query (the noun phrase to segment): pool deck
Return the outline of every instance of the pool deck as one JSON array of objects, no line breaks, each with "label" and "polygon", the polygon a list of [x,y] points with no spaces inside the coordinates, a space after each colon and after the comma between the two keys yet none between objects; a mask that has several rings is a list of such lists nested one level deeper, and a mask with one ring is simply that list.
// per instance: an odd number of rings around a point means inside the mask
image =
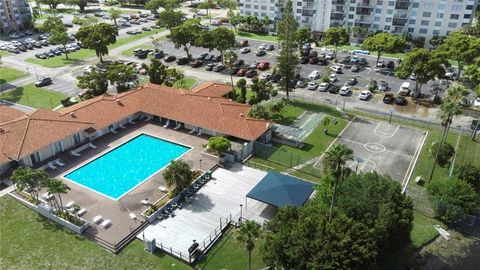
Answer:
[{"label": "pool deck", "polygon": [[[82,218],[92,223],[85,233],[114,245],[118,243],[145,222],[141,214],[147,207],[139,201],[146,199],[153,203],[166,194],[158,190],[159,186],[166,186],[161,171],[116,201],[66,179],[62,176],[75,168],[79,167],[118,146],[143,133],[182,144],[192,147],[192,149],[180,158],[185,161],[195,169],[200,169],[200,159],[202,159],[202,169],[208,169],[216,164],[202,156],[203,145],[207,143],[207,137],[196,136],[188,134],[188,130],[175,130],[162,127],[160,123],[152,122],[140,122],[134,125],[128,125],[126,129],[119,129],[117,134],[107,134],[93,141],[97,149],[88,148],[82,152],[80,157],[73,157],[65,154],[60,157],[67,165],[56,170],[49,170],[50,175],[63,180],[72,189],[66,194],[62,194],[63,204],[73,201],[81,207],[88,209]],[[111,219],[111,226],[106,229],[99,225],[93,224],[92,220],[96,215],[100,215],[105,219]],[[137,220],[130,219],[129,213],[133,213],[137,216]],[[42,190],[40,194],[46,192]]]}]

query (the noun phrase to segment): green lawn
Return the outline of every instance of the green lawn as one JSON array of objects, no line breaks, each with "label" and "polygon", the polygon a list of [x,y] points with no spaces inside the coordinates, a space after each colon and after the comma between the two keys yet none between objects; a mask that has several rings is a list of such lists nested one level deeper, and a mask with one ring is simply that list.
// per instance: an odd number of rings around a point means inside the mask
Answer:
[{"label": "green lawn", "polygon": [[0,56],[2,57],[11,56],[12,54],[10,52],[6,51],[0,50]]},{"label": "green lawn", "polygon": [[237,36],[239,37],[243,37],[247,38],[252,39],[263,41],[272,42],[276,42],[278,41],[278,37],[264,34],[259,34],[242,31],[237,31]]},{"label": "green lawn", "polygon": [[4,66],[0,66],[0,84],[2,84],[6,83],[10,81],[16,80],[23,77],[27,76],[27,73],[17,70],[16,69]]},{"label": "green lawn", "polygon": [[413,230],[412,228],[411,237],[412,245],[414,249],[417,249],[428,243],[438,235],[438,232],[434,229],[433,225],[437,224],[442,225],[442,223],[432,218],[426,217],[416,212],[414,214]]},{"label": "green lawn", "polygon": [[[192,268],[174,258],[159,252],[151,254],[144,250],[143,244],[140,240],[135,240],[127,246],[117,255],[112,254],[93,242],[66,229],[53,223],[20,204],[10,197],[6,196],[0,199],[0,243],[0,269],[7,269],[150,269],[175,269],[179,270]],[[242,245],[234,239],[234,232],[231,228],[210,251],[207,256],[197,265],[196,269],[216,270],[221,269],[247,269],[247,253]],[[253,269],[260,269],[264,267],[259,252],[259,242],[253,253]]]},{"label": "green lawn", "polygon": [[[69,59],[67,60],[64,55],[57,56],[47,59],[29,58],[24,60],[31,63],[40,65],[45,67],[54,68],[76,63],[87,59],[95,56],[95,50],[82,49],[80,50],[69,54]],[[108,46],[109,50],[112,50],[119,47],[124,45],[135,41],[155,34],[164,30],[162,29],[154,29],[157,31],[151,31],[143,32],[137,35],[132,35],[119,39],[118,38],[116,43]]]},{"label": "green lawn", "polygon": [[43,107],[52,109],[60,105],[60,101],[68,96],[63,94],[41,88],[36,87],[32,84],[30,84],[25,86],[16,88],[10,91],[5,92],[0,95],[0,99],[27,106],[35,108],[39,108]]},{"label": "green lawn", "polygon": [[198,81],[198,80],[192,77],[186,77],[180,80],[175,82],[173,86],[175,88],[191,89]]}]

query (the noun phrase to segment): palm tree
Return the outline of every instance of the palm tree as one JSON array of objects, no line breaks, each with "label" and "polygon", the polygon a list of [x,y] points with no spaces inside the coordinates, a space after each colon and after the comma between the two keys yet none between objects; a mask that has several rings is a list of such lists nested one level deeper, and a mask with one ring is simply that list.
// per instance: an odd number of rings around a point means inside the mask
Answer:
[{"label": "palm tree", "polygon": [[178,193],[184,188],[190,184],[193,179],[193,173],[190,166],[182,160],[174,160],[168,166],[163,173],[164,178],[168,187],[174,186]]},{"label": "palm tree", "polygon": [[233,77],[232,70],[234,66],[234,65],[238,58],[237,54],[233,51],[229,50],[230,51],[226,51],[223,58],[225,64],[229,70],[232,88],[233,95],[234,99],[236,98],[235,87],[233,81]]},{"label": "palm tree", "polygon": [[115,25],[116,27],[117,25],[117,20],[120,16],[121,14],[120,10],[115,8],[112,8],[108,10],[108,12]]},{"label": "palm tree", "polygon": [[11,180],[16,184],[18,189],[22,190],[27,189],[29,194],[31,195],[33,200],[36,202],[38,201],[38,187],[44,180],[49,178],[48,173],[41,169],[33,169],[26,167],[19,167],[12,173]]},{"label": "palm tree", "polygon": [[235,239],[239,242],[244,244],[246,249],[248,253],[248,269],[251,270],[251,266],[252,252],[255,247],[255,240],[259,238],[261,235],[261,228],[259,224],[254,221],[253,221],[248,220],[243,223],[240,226],[236,232],[236,236]]},{"label": "palm tree", "polygon": [[57,212],[63,212],[63,204],[61,196],[61,194],[66,194],[70,189],[70,187],[68,186],[62,181],[58,179],[53,178],[49,178],[42,182],[42,187],[45,187],[49,193],[55,195],[55,193],[58,197],[59,203],[57,201],[55,197],[54,198],[54,205],[56,206]]},{"label": "palm tree", "polygon": [[347,171],[345,166],[347,161],[353,160],[353,150],[342,144],[336,144],[331,147],[325,154],[322,160],[323,167],[325,171],[331,174],[334,178],[334,182],[333,191],[330,209],[329,218],[329,223],[332,217],[332,216],[338,182],[343,179]]}]

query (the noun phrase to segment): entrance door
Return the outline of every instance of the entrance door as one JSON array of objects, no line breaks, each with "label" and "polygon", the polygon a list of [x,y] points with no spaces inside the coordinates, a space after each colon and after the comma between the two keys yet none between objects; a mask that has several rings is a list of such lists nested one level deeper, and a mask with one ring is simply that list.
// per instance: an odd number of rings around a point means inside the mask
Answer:
[{"label": "entrance door", "polygon": [[35,154],[30,155],[30,159],[33,166],[34,165],[40,162],[41,162],[40,156],[38,152],[33,153]]}]

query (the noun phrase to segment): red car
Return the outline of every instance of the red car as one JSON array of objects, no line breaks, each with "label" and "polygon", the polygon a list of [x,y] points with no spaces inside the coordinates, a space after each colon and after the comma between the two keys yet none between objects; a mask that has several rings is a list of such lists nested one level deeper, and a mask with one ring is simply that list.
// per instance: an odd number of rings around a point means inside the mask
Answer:
[{"label": "red car", "polygon": [[245,75],[247,71],[246,69],[241,69],[235,74],[238,76],[245,76]]},{"label": "red car", "polygon": [[269,62],[265,61],[262,61],[258,63],[256,67],[259,70],[263,70],[261,71],[268,69],[269,67]]},{"label": "red car", "polygon": [[190,66],[194,68],[197,68],[202,66],[203,65],[203,61],[199,60],[193,60],[195,61],[191,62]]}]

